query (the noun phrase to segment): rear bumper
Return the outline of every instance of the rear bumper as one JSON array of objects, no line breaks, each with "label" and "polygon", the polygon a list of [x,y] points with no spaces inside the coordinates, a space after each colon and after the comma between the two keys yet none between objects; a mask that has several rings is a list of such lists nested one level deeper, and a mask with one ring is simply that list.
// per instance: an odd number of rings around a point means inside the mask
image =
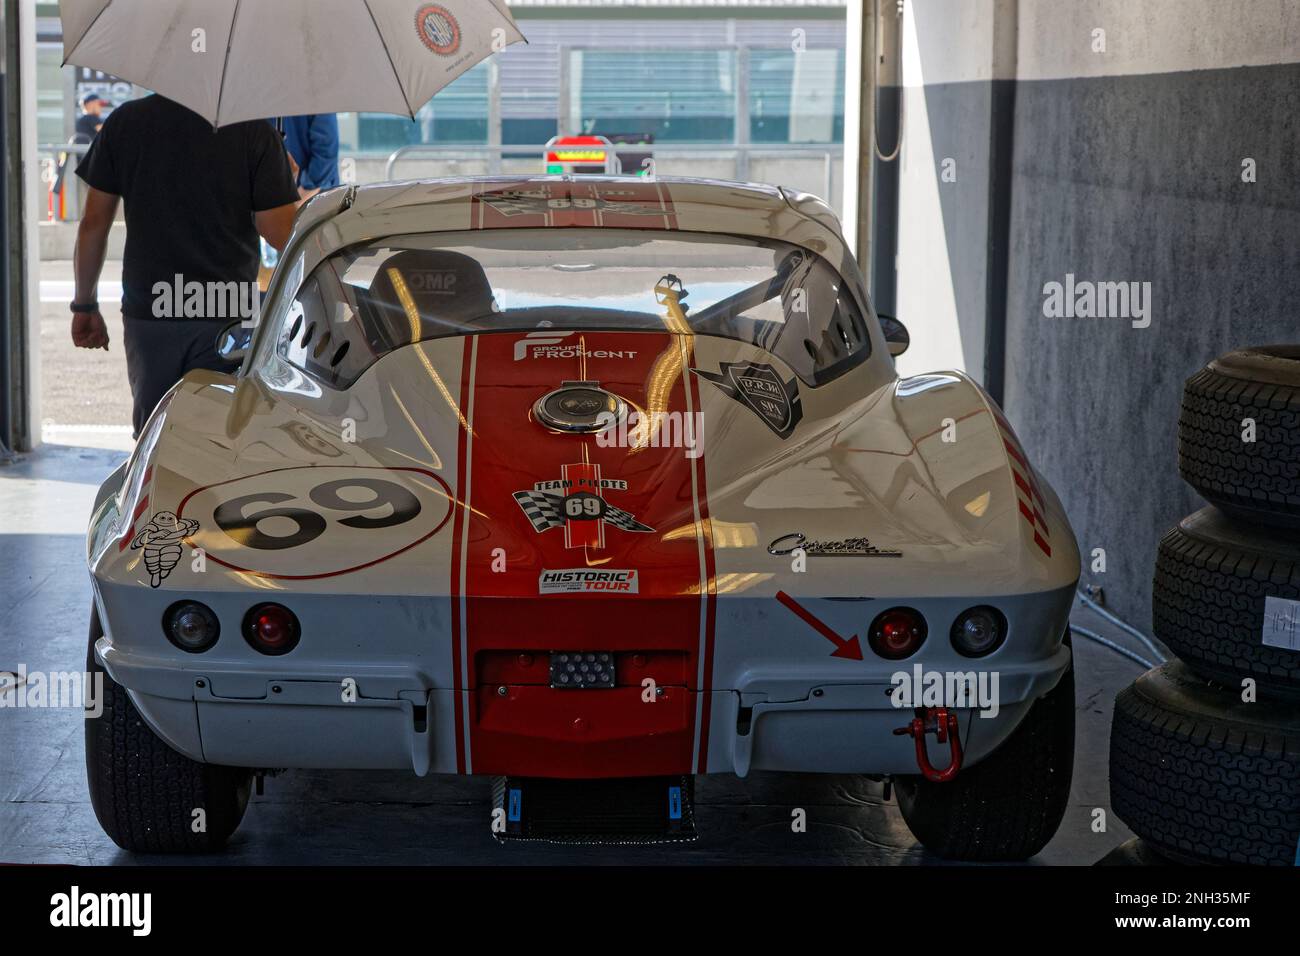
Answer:
[{"label": "rear bumper", "polygon": [[[143,718],[169,745],[194,759],[223,765],[277,768],[398,769],[420,774],[458,772],[457,716],[506,733],[501,749],[460,756],[468,773],[579,777],[600,777],[702,772],[748,774],[751,770],[883,774],[917,772],[913,740],[892,733],[912,718],[912,708],[894,706],[889,677],[858,683],[820,682],[778,701],[742,690],[689,691],[673,687],[656,703],[643,703],[637,688],[602,691],[552,691],[544,687],[509,688],[489,705],[482,693],[436,688],[417,669],[366,668],[364,673],[278,676],[274,658],[258,664],[259,673],[221,671],[196,661],[181,669],[172,661],[133,655],[102,637],[95,650],[112,679],[126,687]],[[992,752],[1017,726],[1034,701],[1055,686],[1070,661],[1070,649],[1061,646],[1039,660],[998,667],[997,713],[958,708],[960,730],[968,766]],[[623,713],[637,713],[635,721],[613,718],[609,706],[586,710],[598,694],[631,694]],[[683,732],[705,740],[703,756],[679,767]],[[930,761],[940,768],[948,763],[947,748],[930,741]],[[520,719],[514,707],[550,717]],[[346,677],[355,681],[355,694],[346,693]]]}]

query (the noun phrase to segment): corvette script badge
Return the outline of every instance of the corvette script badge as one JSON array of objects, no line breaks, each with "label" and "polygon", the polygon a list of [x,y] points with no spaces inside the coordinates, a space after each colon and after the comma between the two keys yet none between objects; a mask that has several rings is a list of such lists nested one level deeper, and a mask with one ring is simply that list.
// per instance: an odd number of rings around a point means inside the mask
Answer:
[{"label": "corvette script badge", "polygon": [[599,465],[582,463],[563,466],[561,479],[537,482],[532,490],[516,492],[513,496],[537,532],[542,533],[555,528],[564,528],[566,548],[603,548],[606,524],[623,531],[637,533],[652,533],[654,529],[640,522],[631,514],[608,503],[604,498],[605,491],[627,491],[627,482],[602,478]]},{"label": "corvette script badge", "polygon": [[793,554],[797,549],[810,556],[902,557],[902,552],[894,550],[876,548],[866,537],[857,537],[840,540],[810,541],[801,533],[790,533],[775,540],[767,547],[770,554],[780,556]]}]

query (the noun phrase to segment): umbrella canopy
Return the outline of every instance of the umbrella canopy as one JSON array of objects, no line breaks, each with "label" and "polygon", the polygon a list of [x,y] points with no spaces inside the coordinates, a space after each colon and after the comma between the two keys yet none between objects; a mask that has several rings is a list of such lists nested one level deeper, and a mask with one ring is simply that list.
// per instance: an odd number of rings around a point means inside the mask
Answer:
[{"label": "umbrella canopy", "polygon": [[66,62],[110,73],[172,99],[220,126],[253,119],[331,112],[386,112],[412,117],[433,95],[486,56],[524,38],[502,0],[238,0],[60,0]]}]

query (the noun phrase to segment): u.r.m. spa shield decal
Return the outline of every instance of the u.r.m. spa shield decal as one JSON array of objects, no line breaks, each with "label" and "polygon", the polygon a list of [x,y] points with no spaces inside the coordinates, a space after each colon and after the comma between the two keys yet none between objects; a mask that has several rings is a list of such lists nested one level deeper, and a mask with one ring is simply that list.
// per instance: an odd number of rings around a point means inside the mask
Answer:
[{"label": "u.r.m. spa shield decal", "polygon": [[753,363],[725,363],[721,364],[720,375],[696,369],[695,373],[715,385],[730,397],[752,409],[773,432],[783,439],[788,438],[802,418],[802,404],[795,381],[783,382],[776,370],[769,365]]}]

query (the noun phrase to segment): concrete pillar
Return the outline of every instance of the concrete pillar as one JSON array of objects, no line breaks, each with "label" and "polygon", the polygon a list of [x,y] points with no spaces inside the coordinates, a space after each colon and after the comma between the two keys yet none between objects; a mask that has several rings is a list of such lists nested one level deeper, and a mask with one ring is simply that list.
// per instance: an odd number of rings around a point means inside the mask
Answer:
[{"label": "concrete pillar", "polygon": [[872,112],[864,108],[871,103],[874,78],[874,12],[876,0],[849,0],[846,11],[845,92],[842,224],[846,238],[869,282],[872,241],[871,231],[873,200],[872,165],[874,129],[871,124]]},{"label": "concrete pillar", "polygon": [[39,198],[42,192],[36,146],[36,0],[2,0],[4,46],[0,72],[4,77],[4,127],[3,162],[4,216],[3,269],[5,273],[1,351],[0,386],[5,389],[0,418],[0,448],[7,444],[15,451],[29,450],[39,442],[39,272],[38,249]]}]

